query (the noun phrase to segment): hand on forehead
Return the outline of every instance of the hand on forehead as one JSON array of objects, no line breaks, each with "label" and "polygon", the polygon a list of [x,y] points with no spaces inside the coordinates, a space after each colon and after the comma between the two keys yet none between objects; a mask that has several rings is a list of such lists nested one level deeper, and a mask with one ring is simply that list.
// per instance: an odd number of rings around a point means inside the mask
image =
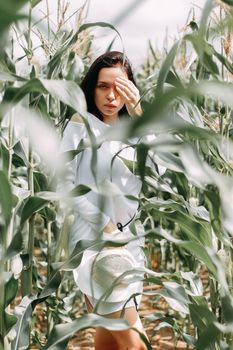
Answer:
[{"label": "hand on forehead", "polygon": [[99,73],[98,80],[99,83],[100,81],[109,83],[114,84],[115,82],[118,78],[122,80],[120,81],[124,81],[122,79],[128,80],[128,77],[126,72],[122,67],[118,66],[116,67],[102,68]]}]

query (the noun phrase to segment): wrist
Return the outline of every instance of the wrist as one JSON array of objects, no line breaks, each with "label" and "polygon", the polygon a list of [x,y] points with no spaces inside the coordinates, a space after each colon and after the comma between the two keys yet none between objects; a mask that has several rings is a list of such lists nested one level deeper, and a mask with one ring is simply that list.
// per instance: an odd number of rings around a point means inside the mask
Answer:
[{"label": "wrist", "polygon": [[136,107],[127,108],[128,112],[131,117],[140,117],[142,114],[143,113],[140,103],[136,105]]}]

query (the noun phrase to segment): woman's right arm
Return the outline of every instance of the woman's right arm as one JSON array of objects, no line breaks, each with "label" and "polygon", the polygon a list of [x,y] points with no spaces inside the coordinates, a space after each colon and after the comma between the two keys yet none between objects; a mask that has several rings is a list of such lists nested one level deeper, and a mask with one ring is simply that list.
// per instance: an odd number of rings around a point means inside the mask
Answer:
[{"label": "woman's right arm", "polygon": [[[109,216],[108,216],[92,203],[88,199],[85,195],[74,197],[69,199],[65,206],[70,205],[67,203],[70,203],[74,212],[79,214],[79,230],[87,230],[86,234],[88,237],[88,230],[93,230],[97,231],[101,230],[107,232],[105,233],[110,233],[116,229],[116,227],[112,222]],[[83,119],[76,114],[71,118],[71,122],[69,122],[64,132],[63,137],[61,143],[61,151],[66,152],[72,150],[76,150],[80,141],[85,138],[86,132],[85,126],[82,120]],[[80,164],[81,156],[81,152],[71,160],[68,161],[65,168],[63,181],[58,184],[58,189],[64,188],[66,192],[71,191],[75,186],[77,169]]]}]

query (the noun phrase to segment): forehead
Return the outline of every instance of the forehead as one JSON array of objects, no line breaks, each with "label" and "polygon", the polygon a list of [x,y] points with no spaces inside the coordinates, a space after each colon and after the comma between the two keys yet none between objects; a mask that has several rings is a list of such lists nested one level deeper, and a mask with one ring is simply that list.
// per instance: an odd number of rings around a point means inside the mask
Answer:
[{"label": "forehead", "polygon": [[128,77],[126,72],[121,66],[118,66],[114,67],[108,67],[102,68],[99,72],[98,77],[98,81],[113,82],[114,82],[116,78],[121,76],[126,78]]}]

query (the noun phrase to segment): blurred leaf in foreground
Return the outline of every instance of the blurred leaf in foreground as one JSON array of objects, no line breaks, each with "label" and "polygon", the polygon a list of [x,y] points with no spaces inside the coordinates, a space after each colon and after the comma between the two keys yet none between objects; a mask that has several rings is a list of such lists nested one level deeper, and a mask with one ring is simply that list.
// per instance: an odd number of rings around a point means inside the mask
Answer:
[{"label": "blurred leaf in foreground", "polygon": [[21,19],[25,19],[27,15],[23,14],[18,13],[20,9],[24,5],[29,1],[27,0],[10,0],[6,1],[4,0],[0,0],[0,37],[4,32],[10,25],[11,23]]}]

